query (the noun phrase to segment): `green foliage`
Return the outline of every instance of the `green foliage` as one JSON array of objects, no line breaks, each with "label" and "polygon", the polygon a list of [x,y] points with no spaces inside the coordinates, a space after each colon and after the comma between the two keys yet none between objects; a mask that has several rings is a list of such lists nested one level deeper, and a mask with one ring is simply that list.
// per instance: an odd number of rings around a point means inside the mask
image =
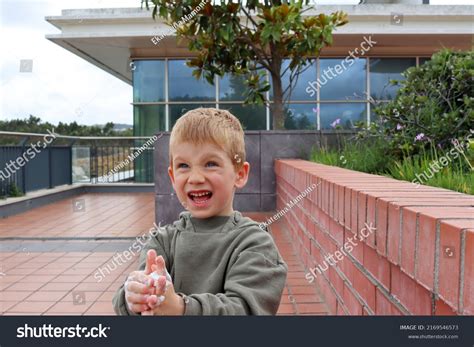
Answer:
[{"label": "green foliage", "polygon": [[311,156],[312,161],[328,165],[332,165],[342,167],[353,170],[376,174],[385,174],[390,158],[389,150],[385,142],[381,140],[369,141],[365,140],[350,141],[344,142],[340,151],[327,149],[325,146],[318,149],[313,149]]},{"label": "green foliage", "polygon": [[20,197],[24,195],[21,191],[16,185],[15,183],[11,183],[9,186],[8,192],[8,196],[13,197]]},{"label": "green foliage", "polygon": [[[401,160],[392,162],[388,167],[388,172],[391,177],[398,179],[426,185],[444,188],[457,191],[468,194],[474,194],[474,171],[467,168],[470,164],[466,157],[461,155],[456,158],[449,154],[449,151],[443,152],[435,150],[430,152],[424,151],[411,157],[405,157]],[[440,165],[440,157],[450,158],[454,161],[446,166]]]},{"label": "green foliage", "polygon": [[[274,91],[274,129],[282,128],[284,124],[284,111],[281,106],[285,101],[285,96],[290,93],[298,76],[308,64],[310,57],[317,57],[323,47],[332,44],[332,33],[335,28],[347,23],[347,15],[343,12],[307,17],[301,16],[308,9],[309,0],[299,1],[233,1],[207,2],[201,11],[195,11],[202,0],[185,0],[181,1],[161,0],[142,0],[148,10],[149,2],[153,4],[153,18],[158,16],[166,20],[170,25],[176,22],[178,40],[187,41],[190,52],[194,52],[198,55],[187,64],[195,68],[193,75],[197,78],[204,78],[212,85],[216,75],[221,76],[227,73],[246,76],[249,91],[244,102],[261,104],[266,102],[264,93],[270,88],[268,81],[262,79],[259,70],[266,69],[272,79]],[[282,87],[281,77],[286,73],[290,73],[290,86],[285,91]],[[282,63],[285,58],[290,59],[288,71],[282,71]]]},{"label": "green foliage", "polygon": [[[389,176],[396,179],[408,181],[420,184],[444,188],[468,194],[474,194],[474,147],[471,142],[471,147],[453,147],[448,150],[441,150],[432,146],[429,150],[422,149],[420,153],[410,156],[406,155],[399,159],[392,153],[388,143],[381,140],[364,139],[358,140],[353,143],[346,142],[340,151],[326,148],[313,149],[310,160],[316,162],[328,165],[337,166],[353,170],[374,174]],[[442,166],[443,157],[449,161],[449,165]]]},{"label": "green foliage", "polygon": [[360,136],[378,136],[386,139],[394,154],[401,158],[405,155],[419,154],[422,150],[435,146],[440,149],[445,149],[451,146],[453,140],[465,141],[474,125],[474,92],[474,51],[462,52],[453,52],[449,50],[443,50],[433,55],[431,59],[419,67],[408,68],[404,73],[406,80],[398,82],[392,80],[392,84],[399,83],[401,87],[393,101],[379,104],[375,111],[379,117],[378,121],[372,124],[367,132],[362,132]]}]

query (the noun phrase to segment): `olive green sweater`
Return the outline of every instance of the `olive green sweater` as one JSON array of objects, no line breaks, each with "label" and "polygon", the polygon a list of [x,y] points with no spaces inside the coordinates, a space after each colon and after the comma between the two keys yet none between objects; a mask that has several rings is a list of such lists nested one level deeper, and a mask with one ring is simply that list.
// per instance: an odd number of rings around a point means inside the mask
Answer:
[{"label": "olive green sweater", "polygon": [[[269,233],[259,227],[257,222],[243,216],[237,210],[230,216],[217,216],[205,219],[194,218],[188,211],[181,213],[178,221],[159,229],[155,237],[151,237],[141,253],[139,269],[144,270],[146,254],[149,249],[155,249],[158,255],[164,256],[167,269],[173,280],[175,292],[187,295],[185,315],[267,315],[276,314],[286,279],[287,266],[282,259]],[[131,315],[126,306],[123,284],[116,293],[113,302],[115,313],[122,315]]]}]

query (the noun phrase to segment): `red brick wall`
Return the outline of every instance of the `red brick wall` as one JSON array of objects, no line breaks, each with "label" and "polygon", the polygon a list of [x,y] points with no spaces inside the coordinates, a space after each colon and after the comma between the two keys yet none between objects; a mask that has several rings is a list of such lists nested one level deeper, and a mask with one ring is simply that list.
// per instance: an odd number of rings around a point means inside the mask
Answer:
[{"label": "red brick wall", "polygon": [[[317,187],[286,212],[283,217],[306,268],[306,280],[317,282],[332,314],[375,315],[453,315],[457,314],[474,315],[474,196],[422,185],[417,188],[414,184],[376,175],[372,175],[301,160],[276,160],[275,167],[277,182],[277,211],[283,211],[286,205],[313,184]],[[342,248],[346,255],[340,259],[333,256],[333,266],[312,276],[309,270],[321,264],[320,271],[325,269],[325,256],[332,255]],[[356,244],[350,252],[346,242],[351,241]],[[371,234],[362,240],[361,236]]]}]

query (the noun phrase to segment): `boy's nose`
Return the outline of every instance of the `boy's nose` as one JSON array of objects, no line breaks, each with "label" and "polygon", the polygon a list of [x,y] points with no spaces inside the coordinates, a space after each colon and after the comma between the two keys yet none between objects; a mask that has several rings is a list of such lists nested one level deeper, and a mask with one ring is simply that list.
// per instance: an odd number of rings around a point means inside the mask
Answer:
[{"label": "boy's nose", "polygon": [[199,170],[195,169],[196,170],[191,170],[191,172],[188,181],[193,184],[203,183],[205,180],[204,175],[201,174]]}]

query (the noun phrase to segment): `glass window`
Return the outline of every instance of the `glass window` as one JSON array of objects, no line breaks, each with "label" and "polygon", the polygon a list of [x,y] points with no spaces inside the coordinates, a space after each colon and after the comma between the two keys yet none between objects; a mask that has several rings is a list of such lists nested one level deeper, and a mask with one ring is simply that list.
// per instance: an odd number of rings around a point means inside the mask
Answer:
[{"label": "glass window", "polygon": [[317,114],[317,104],[286,104],[285,107],[285,129],[291,130],[296,129],[303,129],[308,130],[317,128],[316,116]]},{"label": "glass window", "polygon": [[160,131],[165,131],[165,105],[134,105],[134,136],[151,136],[155,134]]},{"label": "glass window", "polygon": [[416,58],[402,58],[398,59],[394,58],[379,59],[375,58],[370,60],[370,86],[372,99],[381,100],[391,100],[396,94],[399,87],[390,85],[389,81],[393,79],[396,80],[404,80],[404,77],[400,74],[408,68],[416,65]]},{"label": "glass window", "polygon": [[339,59],[320,59],[320,76],[316,86],[320,85],[320,100],[367,100],[366,74],[367,64],[367,59],[363,58],[357,59],[349,59],[348,61]]},{"label": "glass window", "polygon": [[226,109],[239,119],[241,123],[244,130],[266,130],[266,109],[264,105],[254,105],[232,104],[220,104],[219,107],[221,109]]},{"label": "glass window", "polygon": [[320,109],[320,114],[321,130],[327,130],[334,129],[333,125],[339,125],[345,129],[351,129],[356,121],[366,121],[367,117],[366,107],[366,103],[332,103],[330,104],[321,104]]},{"label": "glass window", "polygon": [[170,129],[171,131],[173,127],[178,119],[187,112],[194,109],[202,107],[210,108],[214,108],[217,106],[214,104],[190,104],[180,105],[174,104],[169,106],[170,108]]},{"label": "glass window", "polygon": [[134,102],[154,102],[165,101],[165,61],[161,60],[139,60],[133,62],[133,98]]},{"label": "glass window", "polygon": [[227,74],[225,76],[219,79],[219,100],[224,101],[242,101],[245,99],[244,94],[246,89],[245,80],[245,76],[238,76]]},{"label": "glass window", "polygon": [[[316,95],[307,90],[310,82],[315,82],[317,77],[316,70],[316,61],[312,61],[310,66],[303,67],[304,72],[299,75],[293,90],[291,94],[291,101],[301,101],[316,100]],[[289,69],[282,77],[282,85],[283,91],[289,86],[289,80],[291,73]],[[282,67],[282,73],[289,66],[290,60],[284,60]],[[270,91],[270,97],[273,101],[273,87]],[[272,85],[271,75],[270,78],[270,82]]]},{"label": "glass window", "polygon": [[419,60],[419,64],[420,66],[424,64],[426,62],[430,60],[432,58],[426,57],[420,57]]},{"label": "glass window", "polygon": [[215,100],[216,92],[215,86],[211,85],[202,79],[198,80],[192,75],[193,68],[188,67],[185,60],[169,60],[169,101],[208,101]]}]

